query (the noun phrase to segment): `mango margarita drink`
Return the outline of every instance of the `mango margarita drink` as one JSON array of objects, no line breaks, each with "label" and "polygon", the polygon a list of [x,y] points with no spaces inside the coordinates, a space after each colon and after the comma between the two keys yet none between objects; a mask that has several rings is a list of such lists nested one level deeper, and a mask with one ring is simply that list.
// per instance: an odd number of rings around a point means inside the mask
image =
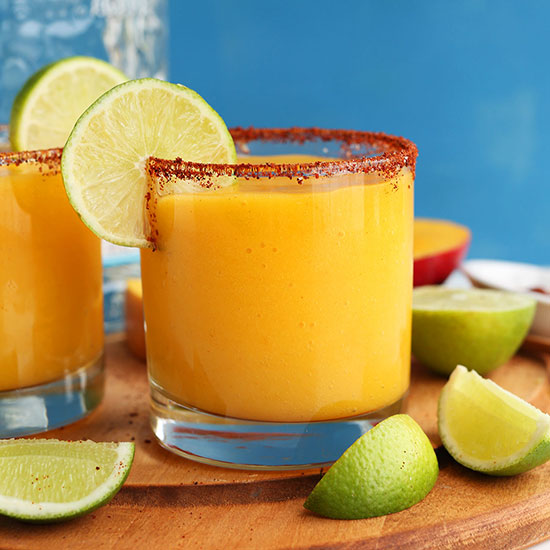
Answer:
[{"label": "mango margarita drink", "polygon": [[[413,173],[408,167],[386,174],[357,172],[318,178],[292,179],[277,177],[262,181],[238,178],[232,187],[174,194],[158,192],[151,217],[156,250],[142,250],[142,271],[149,371],[152,383],[176,403],[224,416],[261,421],[296,422],[342,418],[370,413],[399,402],[409,385],[412,275]],[[306,163],[320,158],[279,156],[249,159],[245,162]]]},{"label": "mango margarita drink", "polygon": [[222,466],[262,469],[291,469],[331,463],[374,423],[396,412],[409,382],[412,278],[413,182],[417,150],[412,141],[380,133],[312,128],[235,128],[229,131],[218,114],[193,89],[153,79],[124,82],[103,95],[79,119],[65,145],[62,162],[63,180],[72,205],[95,233],[112,242],[141,248],[144,310],[151,397],[151,427],[163,446],[188,458]]},{"label": "mango margarita drink", "polygon": [[0,245],[0,385],[0,391],[12,390],[50,382],[99,360],[102,354],[103,344],[100,241],[85,227],[69,204],[59,172],[60,151],[0,154],[0,227],[2,234]]}]

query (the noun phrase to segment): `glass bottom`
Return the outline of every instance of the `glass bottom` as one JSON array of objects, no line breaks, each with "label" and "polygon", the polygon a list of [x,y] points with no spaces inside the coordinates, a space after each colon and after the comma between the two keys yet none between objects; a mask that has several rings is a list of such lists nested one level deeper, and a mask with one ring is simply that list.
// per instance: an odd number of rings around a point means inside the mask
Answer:
[{"label": "glass bottom", "polygon": [[0,392],[0,438],[10,438],[39,433],[72,423],[89,414],[102,401],[104,384],[104,360],[102,354],[97,360],[58,380],[45,384],[14,390]]},{"label": "glass bottom", "polygon": [[175,453],[191,460],[221,467],[256,470],[292,470],[326,466],[332,464],[358,438],[382,420],[400,411],[403,398],[385,408],[360,416],[335,420],[303,423],[288,423],[249,421],[216,415],[176,403],[151,381],[151,422],[153,431],[162,446]]}]

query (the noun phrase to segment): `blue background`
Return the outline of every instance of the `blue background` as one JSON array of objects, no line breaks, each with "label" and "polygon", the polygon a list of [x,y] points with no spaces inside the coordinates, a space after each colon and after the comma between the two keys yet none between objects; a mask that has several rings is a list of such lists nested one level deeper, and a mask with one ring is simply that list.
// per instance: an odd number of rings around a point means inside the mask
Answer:
[{"label": "blue background", "polygon": [[309,125],[383,131],[408,137],[419,146],[416,186],[416,215],[445,218],[469,225],[474,235],[469,256],[550,264],[550,30],[550,2],[543,0],[518,1],[478,0],[444,1],[370,0],[366,1],[288,0],[202,0],[198,2],[170,1],[170,79],[195,89],[219,112],[228,125],[284,126]]}]

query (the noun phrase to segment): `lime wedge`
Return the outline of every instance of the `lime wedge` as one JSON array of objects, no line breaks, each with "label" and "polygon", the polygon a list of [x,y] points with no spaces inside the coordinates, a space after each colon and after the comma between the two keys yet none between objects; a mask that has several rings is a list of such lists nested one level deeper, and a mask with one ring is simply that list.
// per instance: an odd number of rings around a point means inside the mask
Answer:
[{"label": "lime wedge", "polygon": [[457,365],[461,364],[482,374],[486,373],[504,363],[513,355],[521,344],[529,329],[534,315],[536,304],[534,300],[527,296],[508,292],[479,289],[454,289],[436,286],[424,286],[413,290],[412,353],[421,362],[438,373],[449,375]]},{"label": "lime wedge", "polygon": [[384,515],[400,511],[414,505],[425,497],[434,486],[439,472],[436,455],[427,437],[417,423],[408,415],[401,414],[387,418],[358,439],[332,466],[315,487],[304,504],[306,508],[322,516],[339,519],[358,519]]},{"label": "lime wedge", "polygon": [[543,463],[550,459],[550,417],[525,401],[502,388],[492,381],[481,377],[474,371],[468,371],[464,366],[457,366],[444,387],[439,399],[438,416],[439,434],[446,449],[456,461],[471,469],[493,475],[500,476],[519,474]]},{"label": "lime wedge", "polygon": [[[67,142],[62,159],[62,173],[69,200],[86,225],[99,236],[115,244],[143,247],[148,247],[144,202],[147,191],[145,164],[149,156],[171,159],[179,157],[189,161],[212,163],[236,163],[236,152],[232,138],[220,116],[195,92],[183,86],[154,79],[142,79],[124,83],[105,93],[80,117]],[[225,185],[233,182],[233,178],[225,178]]]},{"label": "lime wedge", "polygon": [[10,139],[12,147],[15,151],[63,147],[77,119],[93,101],[110,88],[128,79],[124,74],[106,62],[90,57],[71,57],[53,63],[44,67],[29,78],[14,100],[10,121]]},{"label": "lime wedge", "polygon": [[73,518],[91,511],[108,502],[118,491],[128,476],[134,455],[134,443],[98,443],[91,441],[61,441],[53,439],[11,439],[0,441],[0,514],[26,521],[43,522],[59,521]]}]

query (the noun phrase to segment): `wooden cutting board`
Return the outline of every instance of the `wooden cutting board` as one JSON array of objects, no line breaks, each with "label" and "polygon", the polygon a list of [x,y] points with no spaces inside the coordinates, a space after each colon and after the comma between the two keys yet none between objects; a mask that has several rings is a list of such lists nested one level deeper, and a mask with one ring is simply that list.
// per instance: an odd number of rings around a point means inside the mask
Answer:
[{"label": "wooden cutting board", "polygon": [[[329,520],[317,517],[303,508],[303,501],[320,478],[320,470],[278,473],[237,471],[206,466],[177,457],[156,444],[148,424],[148,391],[144,364],[129,355],[122,341],[107,344],[107,388],[104,403],[87,418],[73,425],[51,432],[46,436],[64,439],[131,440],[136,442],[136,458],[127,482],[111,503],[86,516],[66,523],[50,525],[23,524],[7,518],[0,518],[0,549],[132,549],[260,549],[264,550],[324,548],[367,549],[521,549],[550,537],[550,463],[513,478],[493,478],[472,472],[455,463],[440,445],[436,425],[436,405],[439,392],[445,380],[430,374],[418,365],[413,365],[412,383],[405,410],[418,421],[437,448],[441,472],[434,488],[422,502],[405,511],[384,517],[352,521]],[[545,410],[550,410],[550,387],[548,381],[550,354],[536,352],[518,356],[492,374],[494,380]]]}]

